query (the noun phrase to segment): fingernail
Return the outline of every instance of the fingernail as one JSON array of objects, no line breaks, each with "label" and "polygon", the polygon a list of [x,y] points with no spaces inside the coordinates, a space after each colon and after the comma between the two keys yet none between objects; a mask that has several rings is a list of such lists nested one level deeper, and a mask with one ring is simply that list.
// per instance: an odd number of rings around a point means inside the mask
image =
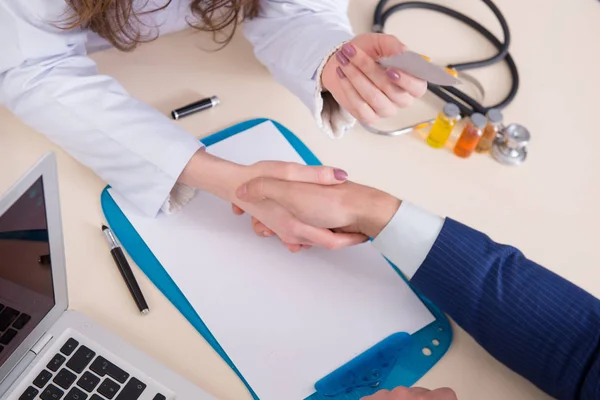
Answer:
[{"label": "fingernail", "polygon": [[344,54],[345,55],[350,58],[352,57],[356,54],[356,50],[351,44],[347,43],[342,46],[342,51]]},{"label": "fingernail", "polygon": [[348,177],[348,173],[341,169],[334,169],[334,176],[336,180],[341,181],[346,181]]},{"label": "fingernail", "polygon": [[336,69],[336,71],[339,77],[343,79],[343,78],[347,77],[346,76],[342,70],[341,67],[338,66]]},{"label": "fingernail", "polygon": [[242,198],[246,195],[247,191],[247,185],[245,184],[241,186],[236,190],[236,195],[238,198]]},{"label": "fingernail", "polygon": [[337,52],[336,54],[336,58],[341,65],[345,66],[349,63],[349,59],[341,52]]},{"label": "fingernail", "polygon": [[389,69],[386,71],[386,75],[391,79],[395,81],[397,81],[400,79],[400,75],[395,70]]}]

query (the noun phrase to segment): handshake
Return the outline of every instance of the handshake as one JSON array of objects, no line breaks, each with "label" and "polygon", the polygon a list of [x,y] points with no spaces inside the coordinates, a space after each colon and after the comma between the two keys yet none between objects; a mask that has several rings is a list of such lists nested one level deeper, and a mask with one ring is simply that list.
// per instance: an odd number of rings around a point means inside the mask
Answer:
[{"label": "handshake", "polygon": [[339,169],[321,166],[315,167],[283,162],[261,162],[246,168],[256,171],[256,176],[237,187],[231,199],[234,213],[240,215],[246,212],[252,215],[252,224],[256,234],[263,237],[278,236],[286,247],[293,252],[314,246],[336,249],[361,243],[377,236],[397,211],[401,203],[399,199],[379,190],[348,181],[346,172]]}]

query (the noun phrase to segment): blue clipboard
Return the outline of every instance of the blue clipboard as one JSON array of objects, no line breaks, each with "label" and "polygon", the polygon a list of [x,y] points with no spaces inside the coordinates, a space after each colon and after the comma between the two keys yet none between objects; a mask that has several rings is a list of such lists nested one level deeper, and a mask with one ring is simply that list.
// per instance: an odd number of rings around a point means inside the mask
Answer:
[{"label": "blue clipboard", "polygon": [[[383,389],[390,390],[398,386],[411,386],[427,372],[449,349],[452,339],[452,331],[448,320],[438,308],[413,288],[415,292],[436,318],[434,322],[411,335],[402,332],[392,335],[319,381],[315,383],[315,393],[306,400],[357,400]],[[259,398],[204,323],[200,317],[119,208],[108,192],[106,186],[101,196],[101,205],[107,221],[120,242],[137,265],[229,365],[244,383],[255,400]],[[291,132],[279,123],[272,121],[273,123],[308,165],[322,165],[316,156]],[[201,140],[205,145],[209,146],[268,120],[269,119],[254,119],[235,125]],[[407,281],[396,266],[390,263],[400,276]]]}]

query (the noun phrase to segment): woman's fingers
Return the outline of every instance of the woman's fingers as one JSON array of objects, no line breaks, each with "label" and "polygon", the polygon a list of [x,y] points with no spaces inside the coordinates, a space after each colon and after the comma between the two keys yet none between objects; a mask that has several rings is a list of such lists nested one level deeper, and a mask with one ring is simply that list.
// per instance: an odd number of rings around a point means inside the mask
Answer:
[{"label": "woman's fingers", "polygon": [[256,218],[252,217],[252,225],[255,232],[258,236],[265,237],[270,237],[275,235],[275,233]]},{"label": "woman's fingers", "polygon": [[283,242],[284,246],[291,252],[294,253],[298,252],[303,249],[303,245],[295,244],[291,244]]},{"label": "woman's fingers", "polygon": [[[364,51],[372,59],[376,61],[384,57],[392,56],[407,50],[406,46],[394,35],[380,34],[369,34],[361,36],[359,41],[363,48],[361,50],[361,46],[357,46],[357,52]],[[388,78],[414,98],[419,98],[423,96],[427,89],[427,83],[424,81],[398,70],[391,69],[385,71]],[[369,62],[367,65],[373,71],[373,65]],[[381,77],[381,73],[376,75]],[[368,77],[372,76],[369,72]],[[377,63],[374,63],[381,69]]]},{"label": "woman's fingers", "polygon": [[355,245],[365,242],[369,238],[364,235],[355,233],[336,233],[328,229],[317,228],[301,223],[299,221],[295,228],[293,238],[284,238],[283,242],[292,243],[296,243],[306,245],[322,247],[331,250],[338,249]]},{"label": "woman's fingers", "polygon": [[258,176],[283,180],[326,185],[331,185],[343,183],[348,179],[348,175],[344,170],[337,168],[325,166],[309,166],[302,164],[290,162],[268,161],[261,161],[253,166],[259,170]]},{"label": "woman's fingers", "polygon": [[[327,248],[332,250],[355,245],[362,243],[369,239],[363,234],[352,233],[334,232],[330,230],[321,228],[316,228],[305,224],[297,220],[292,220],[290,226],[290,233],[282,238],[283,243],[291,252],[297,252],[303,249],[309,249],[315,246]],[[257,219],[252,216],[252,223],[253,229],[258,236],[263,237],[269,237],[277,235],[274,231],[270,229]]]},{"label": "woman's fingers", "polygon": [[340,83],[341,88],[346,99],[347,106],[346,104],[347,111],[351,113],[356,118],[369,125],[373,123],[378,119],[378,115],[375,110],[371,107],[369,103],[364,100],[352,83],[347,77],[340,66],[336,68],[341,80]]},{"label": "woman's fingers", "polygon": [[232,210],[235,215],[243,215],[245,211],[236,205],[232,203]]},{"label": "woman's fingers", "polygon": [[367,54],[348,43],[343,46],[341,51],[336,54],[336,58],[341,65],[341,70],[352,85],[363,101],[367,103],[379,117],[388,117],[394,115],[396,111],[396,106],[390,98],[386,95],[385,89],[393,96],[399,89],[389,81],[384,70],[373,61]]},{"label": "woman's fingers", "polygon": [[[393,69],[384,70],[371,55],[381,53],[384,49],[371,49],[367,51],[351,43],[347,43],[336,54],[336,59],[339,65],[336,71],[341,82],[347,80],[351,85],[353,90],[348,89],[347,85],[341,85],[350,105],[348,111],[365,123],[374,122],[374,119],[364,105],[365,103],[377,117],[389,117],[395,114],[398,108],[404,108],[410,106],[415,98],[423,97],[427,89],[427,83],[404,72]],[[378,42],[373,41],[373,47],[382,46]]]},{"label": "woman's fingers", "polygon": [[427,89],[427,82],[421,79],[417,78],[402,71],[391,69],[386,70],[386,74],[392,82],[407,93],[414,98],[420,98],[426,93]]}]

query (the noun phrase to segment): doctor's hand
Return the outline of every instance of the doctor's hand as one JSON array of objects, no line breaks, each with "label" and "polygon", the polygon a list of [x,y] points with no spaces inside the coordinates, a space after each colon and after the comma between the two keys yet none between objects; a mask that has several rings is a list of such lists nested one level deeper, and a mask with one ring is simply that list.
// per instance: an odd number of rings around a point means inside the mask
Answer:
[{"label": "doctor's hand", "polygon": [[[240,201],[259,205],[264,202],[279,204],[300,221],[312,226],[320,228],[326,228],[336,232],[355,233],[362,234],[365,241],[370,237],[376,237],[394,215],[400,205],[400,200],[384,192],[365,186],[350,182],[328,186],[308,183],[287,181],[270,178],[256,178],[241,186],[237,191],[237,195]],[[271,236],[270,226],[259,219],[254,221],[255,232],[260,236]],[[300,249],[296,248],[288,246],[293,251]]]},{"label": "doctor's hand", "polygon": [[363,398],[362,400],[458,400],[455,392],[448,388],[443,388],[431,391],[423,388],[414,388],[398,387],[391,391],[386,390],[382,390],[371,396]]},{"label": "doctor's hand", "polygon": [[404,108],[410,106],[414,98],[421,98],[426,92],[428,83],[399,70],[382,68],[377,62],[381,58],[394,55],[407,49],[395,36],[376,33],[367,33],[356,37],[348,43],[344,44],[338,52],[328,60],[323,70],[321,78],[324,91],[329,91],[342,108],[367,125],[374,123],[379,119],[393,116],[399,108]]}]

